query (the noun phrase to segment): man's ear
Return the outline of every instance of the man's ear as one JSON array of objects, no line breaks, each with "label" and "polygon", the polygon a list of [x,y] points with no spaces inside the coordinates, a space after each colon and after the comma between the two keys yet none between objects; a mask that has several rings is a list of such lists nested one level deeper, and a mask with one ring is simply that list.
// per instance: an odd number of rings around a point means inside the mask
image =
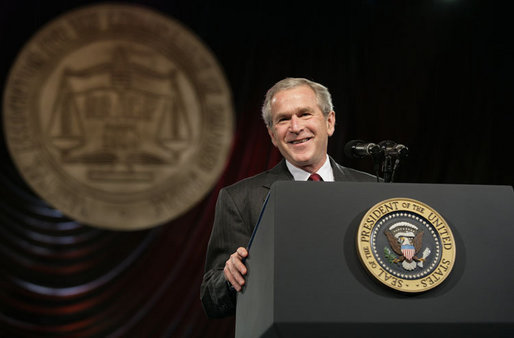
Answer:
[{"label": "man's ear", "polygon": [[327,130],[328,136],[332,136],[335,130],[335,121],[336,123],[335,113],[336,112],[332,111],[328,114],[327,119]]},{"label": "man's ear", "polygon": [[273,132],[272,127],[267,126],[267,130],[272,142],[275,147],[277,147],[277,143]]}]

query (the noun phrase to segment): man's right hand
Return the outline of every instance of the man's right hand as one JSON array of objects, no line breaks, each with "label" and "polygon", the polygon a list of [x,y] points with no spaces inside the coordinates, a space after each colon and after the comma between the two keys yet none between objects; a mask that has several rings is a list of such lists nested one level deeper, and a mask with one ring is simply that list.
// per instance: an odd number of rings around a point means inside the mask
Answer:
[{"label": "man's right hand", "polygon": [[248,256],[248,252],[244,247],[239,247],[229,258],[225,263],[224,272],[225,277],[227,281],[229,281],[236,291],[240,292],[245,282],[244,276],[247,274],[247,269],[242,260]]}]

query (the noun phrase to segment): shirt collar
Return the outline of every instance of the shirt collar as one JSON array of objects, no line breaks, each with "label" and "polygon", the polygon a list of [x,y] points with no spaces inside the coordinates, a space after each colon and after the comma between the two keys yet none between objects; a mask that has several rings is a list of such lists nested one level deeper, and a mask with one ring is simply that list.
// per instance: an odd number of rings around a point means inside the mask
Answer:
[{"label": "shirt collar", "polygon": [[[288,169],[292,175],[295,181],[306,181],[309,177],[311,173],[310,173],[295,166],[286,160],[286,165]],[[323,165],[317,172],[322,178],[326,182],[330,182],[334,181],[334,177],[333,172],[330,161],[328,155],[327,155],[326,159]]]}]

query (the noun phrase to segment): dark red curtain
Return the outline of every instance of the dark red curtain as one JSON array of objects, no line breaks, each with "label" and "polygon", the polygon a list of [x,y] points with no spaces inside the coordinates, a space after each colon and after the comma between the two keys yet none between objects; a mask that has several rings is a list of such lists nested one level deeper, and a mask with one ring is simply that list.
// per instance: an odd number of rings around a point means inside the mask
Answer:
[{"label": "dark red curtain", "polygon": [[[255,1],[227,5],[214,1],[132,1],[143,4],[178,19],[193,30],[212,49],[225,71],[233,92],[237,123],[231,155],[223,175],[209,194],[194,208],[179,218],[150,230],[127,232],[106,231],[83,225],[65,217],[34,194],[21,178],[6,149],[1,127],[0,155],[0,336],[233,337],[234,319],[208,320],[200,306],[199,293],[206,248],[212,224],[214,205],[220,188],[273,166],[281,158],[271,144],[260,117],[260,106],[266,89],[285,76],[304,76],[328,85],[333,95],[337,116],[336,134],[330,139],[329,152],[340,163],[371,172],[371,163],[343,158],[344,143],[356,138],[374,142],[391,139],[409,146],[412,154],[401,166],[397,181],[406,182],[486,184],[514,184],[514,177],[510,162],[514,144],[512,140],[514,76],[510,13],[495,2],[453,1],[349,1],[338,4],[311,3],[306,7]],[[92,2],[88,1],[22,1],[0,3],[1,78],[4,83],[9,69],[22,46],[42,25],[65,11]]]}]

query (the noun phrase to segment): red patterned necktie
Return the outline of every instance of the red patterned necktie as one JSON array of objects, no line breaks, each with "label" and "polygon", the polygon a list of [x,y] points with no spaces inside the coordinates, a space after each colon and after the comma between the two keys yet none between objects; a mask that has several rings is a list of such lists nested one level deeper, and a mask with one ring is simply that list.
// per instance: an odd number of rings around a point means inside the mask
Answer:
[{"label": "red patterned necktie", "polygon": [[313,175],[312,173],[308,179],[310,181],[323,181],[323,180],[319,174],[315,173],[313,173]]}]

